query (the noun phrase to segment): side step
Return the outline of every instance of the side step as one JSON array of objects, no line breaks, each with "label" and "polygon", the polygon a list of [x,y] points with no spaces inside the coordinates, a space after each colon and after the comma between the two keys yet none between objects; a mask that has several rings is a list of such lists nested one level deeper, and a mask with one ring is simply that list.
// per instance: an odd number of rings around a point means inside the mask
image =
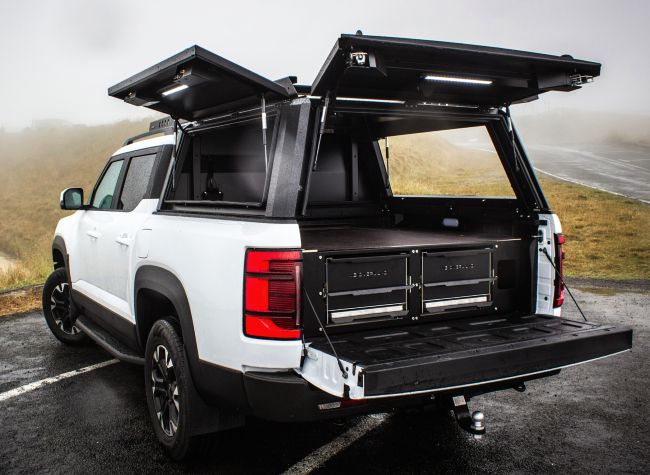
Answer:
[{"label": "side step", "polygon": [[144,365],[144,358],[138,355],[132,350],[118,341],[105,330],[91,321],[85,315],[80,315],[76,321],[76,326],[79,328],[102,348],[121,361],[138,365]]}]

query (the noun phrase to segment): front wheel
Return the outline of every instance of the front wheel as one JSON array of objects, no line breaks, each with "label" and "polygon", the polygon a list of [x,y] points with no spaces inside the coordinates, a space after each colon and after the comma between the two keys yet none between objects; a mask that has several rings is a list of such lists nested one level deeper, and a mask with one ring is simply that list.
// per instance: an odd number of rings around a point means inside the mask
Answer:
[{"label": "front wheel", "polygon": [[43,313],[47,324],[54,336],[63,343],[70,345],[79,345],[87,342],[87,337],[76,325],[76,319],[77,315],[71,300],[70,289],[65,268],[58,268],[50,275],[44,284],[42,298]]},{"label": "front wheel", "polygon": [[183,342],[170,321],[160,320],[153,325],[146,344],[144,377],[147,403],[150,416],[156,436],[167,452],[175,460],[183,460],[191,454],[200,454],[212,448],[216,440],[214,434],[192,437],[191,414],[194,409],[190,403],[190,375]]}]

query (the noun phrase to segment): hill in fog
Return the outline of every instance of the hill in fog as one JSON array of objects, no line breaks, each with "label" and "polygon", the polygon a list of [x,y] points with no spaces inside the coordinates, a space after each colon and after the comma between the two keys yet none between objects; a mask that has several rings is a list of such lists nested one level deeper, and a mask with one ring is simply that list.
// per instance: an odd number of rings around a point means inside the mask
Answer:
[{"label": "hill in fog", "polygon": [[112,124],[95,126],[74,125],[57,121],[48,120],[35,122],[33,126],[20,132],[12,133],[0,130],[0,247],[0,251],[19,258],[21,265],[19,270],[15,270],[12,277],[15,284],[20,284],[46,275],[50,268],[50,250],[52,235],[58,220],[67,214],[59,209],[59,194],[65,187],[82,186],[86,194],[90,192],[100,172],[111,154],[120,147],[126,138],[148,130],[149,120],[136,122],[124,121]]},{"label": "hill in fog", "polygon": [[620,143],[650,147],[650,116],[621,114],[560,109],[539,114],[519,116],[514,115],[516,126],[524,142],[534,144],[593,143],[597,142]]}]

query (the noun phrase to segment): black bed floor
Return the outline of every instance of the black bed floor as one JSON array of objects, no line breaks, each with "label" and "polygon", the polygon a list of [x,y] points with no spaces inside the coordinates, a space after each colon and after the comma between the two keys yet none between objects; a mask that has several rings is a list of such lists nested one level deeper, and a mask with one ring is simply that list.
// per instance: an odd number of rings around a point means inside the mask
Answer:
[{"label": "black bed floor", "polygon": [[438,246],[461,246],[491,244],[495,242],[515,240],[521,240],[509,235],[471,232],[465,233],[457,231],[422,230],[390,228],[356,227],[329,227],[325,228],[301,228],[302,247],[306,250],[331,251],[344,250],[355,250],[385,248],[400,248]]}]

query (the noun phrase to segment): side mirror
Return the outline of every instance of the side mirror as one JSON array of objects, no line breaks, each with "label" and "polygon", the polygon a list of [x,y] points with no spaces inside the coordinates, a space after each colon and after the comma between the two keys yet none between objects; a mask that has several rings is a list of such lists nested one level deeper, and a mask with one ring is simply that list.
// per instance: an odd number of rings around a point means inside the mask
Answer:
[{"label": "side mirror", "polygon": [[66,210],[78,210],[83,208],[83,188],[67,188],[61,193],[60,198],[60,205],[61,209]]}]

